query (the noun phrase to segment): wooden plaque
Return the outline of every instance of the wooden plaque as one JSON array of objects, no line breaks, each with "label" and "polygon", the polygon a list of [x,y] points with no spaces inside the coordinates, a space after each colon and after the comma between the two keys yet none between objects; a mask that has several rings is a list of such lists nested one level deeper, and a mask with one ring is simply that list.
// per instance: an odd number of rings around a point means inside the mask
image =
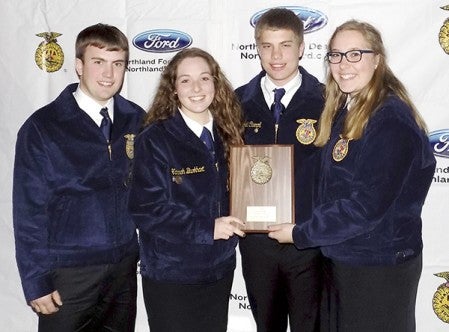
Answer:
[{"label": "wooden plaque", "polygon": [[242,228],[245,232],[267,232],[267,226],[279,223],[294,223],[294,192],[293,145],[244,145],[231,147],[230,156],[230,203],[231,215],[237,217],[246,223],[246,227]]}]

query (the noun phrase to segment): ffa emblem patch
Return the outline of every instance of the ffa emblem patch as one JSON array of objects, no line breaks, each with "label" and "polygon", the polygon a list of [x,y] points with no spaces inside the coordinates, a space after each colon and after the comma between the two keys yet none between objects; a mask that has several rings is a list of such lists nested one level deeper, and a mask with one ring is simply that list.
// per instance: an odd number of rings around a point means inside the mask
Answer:
[{"label": "ffa emblem patch", "polygon": [[333,149],[332,155],[334,160],[338,162],[339,162],[345,158],[348,152],[349,146],[349,141],[352,139],[344,139],[340,134],[340,138],[335,145]]},{"label": "ffa emblem patch", "polygon": [[125,151],[128,158],[132,160],[134,157],[134,139],[136,135],[132,134],[127,134],[123,136],[126,140]]},{"label": "ffa emblem patch", "polygon": [[308,145],[314,142],[314,141],[316,137],[316,131],[314,127],[314,124],[318,121],[311,119],[299,119],[295,121],[299,124],[299,125],[296,131],[296,137],[299,142],[304,145]]}]

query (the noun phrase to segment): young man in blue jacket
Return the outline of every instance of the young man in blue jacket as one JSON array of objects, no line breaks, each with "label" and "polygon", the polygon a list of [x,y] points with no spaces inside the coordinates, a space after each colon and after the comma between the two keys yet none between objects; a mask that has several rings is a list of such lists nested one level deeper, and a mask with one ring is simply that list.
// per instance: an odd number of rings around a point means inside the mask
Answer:
[{"label": "young man in blue jacket", "polygon": [[145,112],[138,106],[118,95],[122,85],[129,55],[128,40],[120,30],[110,25],[97,24],[80,31],[76,41],[76,69],[80,83],[68,85],[54,101],[33,113],[19,131],[16,146],[13,192],[13,216],[16,247],[16,257],[26,301],[39,316],[39,331],[134,331],[136,312],[136,266],[138,258],[138,245],[135,227],[127,210],[127,183],[133,152],[133,138],[138,132]]},{"label": "young man in blue jacket", "polygon": [[[282,8],[275,8],[264,13],[256,24],[255,38],[263,70],[248,83],[236,90],[244,109],[245,123],[245,133],[244,138],[246,144],[294,144],[295,218],[297,225],[309,218],[312,209],[315,181],[319,169],[317,148],[312,144],[316,136],[315,129],[324,104],[322,84],[298,64],[304,52],[304,29],[302,21],[290,10]],[[317,331],[319,307],[321,292],[321,258],[319,249],[297,250],[294,245],[281,245],[264,234],[247,234],[246,238],[241,238],[239,244],[242,260],[242,269],[251,308],[259,332],[268,331],[278,332],[286,331],[288,322],[291,330],[304,332]],[[280,95],[278,89],[281,89],[281,101],[283,109],[278,117],[273,112],[275,97]]]}]

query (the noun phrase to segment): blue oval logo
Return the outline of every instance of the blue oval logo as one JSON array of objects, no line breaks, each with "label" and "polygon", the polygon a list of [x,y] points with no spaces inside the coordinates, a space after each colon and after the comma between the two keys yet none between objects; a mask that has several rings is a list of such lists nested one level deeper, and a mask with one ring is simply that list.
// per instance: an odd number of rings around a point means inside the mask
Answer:
[{"label": "blue oval logo", "polygon": [[180,31],[167,29],[158,29],[144,32],[139,34],[133,38],[132,42],[135,47],[139,49],[147,52],[160,53],[166,53],[175,52],[180,50],[186,48],[191,45],[193,40],[191,36],[186,33]]},{"label": "blue oval logo", "polygon": [[[328,20],[327,16],[321,12],[317,10],[299,6],[287,6],[283,7],[277,7],[282,8],[288,9],[292,11],[303,21],[304,27],[304,33],[310,33],[314,31],[318,30],[322,28],[327,24]],[[254,27],[261,16],[267,11],[272,8],[267,8],[269,9],[262,10],[253,15],[250,20],[250,24]]]},{"label": "blue oval logo", "polygon": [[442,157],[449,158],[449,129],[445,129],[441,130],[435,131],[429,134],[429,139],[434,155]]}]

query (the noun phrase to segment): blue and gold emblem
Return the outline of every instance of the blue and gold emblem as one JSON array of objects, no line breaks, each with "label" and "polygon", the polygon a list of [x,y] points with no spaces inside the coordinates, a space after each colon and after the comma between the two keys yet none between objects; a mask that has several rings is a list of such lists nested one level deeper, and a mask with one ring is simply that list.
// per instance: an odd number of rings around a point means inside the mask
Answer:
[{"label": "blue and gold emblem", "polygon": [[134,139],[136,135],[132,134],[125,134],[124,137],[126,141],[125,147],[125,151],[128,158],[132,160],[134,157]]},{"label": "blue and gold emblem", "polygon": [[340,138],[335,145],[333,149],[332,155],[334,160],[338,162],[342,161],[346,156],[348,152],[349,148],[349,141],[353,139],[346,139],[341,136],[343,135],[339,135]]},{"label": "blue and gold emblem", "polygon": [[299,125],[296,131],[296,137],[299,142],[304,145],[308,145],[314,142],[314,141],[316,137],[316,131],[314,125],[317,121],[318,120],[310,119],[299,119],[295,121],[299,124]]}]

